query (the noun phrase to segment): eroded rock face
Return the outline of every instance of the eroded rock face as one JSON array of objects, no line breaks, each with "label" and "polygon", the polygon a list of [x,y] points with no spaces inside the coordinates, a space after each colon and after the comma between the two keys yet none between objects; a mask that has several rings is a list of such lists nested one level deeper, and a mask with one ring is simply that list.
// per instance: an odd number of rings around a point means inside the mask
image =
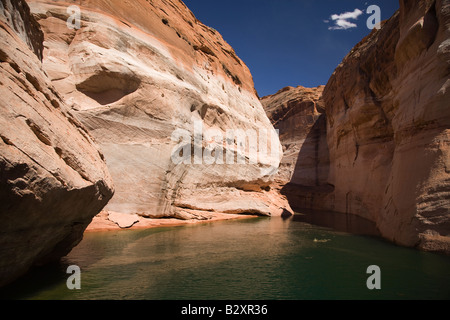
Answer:
[{"label": "eroded rock face", "polygon": [[[237,136],[274,135],[273,127],[265,114],[254,88],[252,77],[248,69],[216,30],[201,24],[181,1],[115,1],[97,0],[84,3],[81,7],[81,28],[72,30],[67,27],[67,3],[60,1],[28,1],[45,34],[44,67],[55,86],[75,111],[78,118],[99,143],[115,182],[116,194],[107,207],[108,211],[132,214],[153,218],[176,217],[181,219],[202,218],[201,212],[251,213],[264,215],[281,214],[284,208],[269,187],[273,173],[278,168],[282,154],[278,136],[268,146],[268,152],[248,149],[238,151],[239,138],[225,139],[228,130],[243,130]],[[247,157],[245,164],[221,164],[218,160],[221,156],[220,147],[225,160],[226,155]],[[198,158],[195,149],[213,157],[212,163]],[[224,138],[206,137],[211,128]],[[203,129],[198,136],[194,128],[199,123]],[[181,140],[182,133],[190,134],[189,140]],[[256,155],[256,161],[248,163]],[[182,157],[182,162],[173,161]],[[206,139],[201,139],[202,131]]]},{"label": "eroded rock face", "polygon": [[384,24],[380,31],[375,31],[358,45],[344,60],[332,76],[324,92],[328,125],[328,138],[330,153],[330,183],[335,186],[335,210],[359,215],[375,221],[385,237],[399,244],[449,252],[450,224],[450,174],[449,170],[450,112],[449,72],[450,6],[449,1],[401,1],[400,11]]},{"label": "eroded rock face", "polygon": [[[337,68],[323,91],[324,115],[318,117],[311,101],[307,115],[291,115],[300,109],[290,101],[304,100],[304,93],[286,89],[273,96],[262,100],[275,126],[281,129],[281,140],[287,151],[283,163],[290,169],[293,165],[293,159],[289,157],[291,145],[299,149],[294,173],[285,174],[282,180],[290,182],[282,188],[295,210],[300,208],[326,210],[357,215],[374,222],[384,237],[398,244],[434,251],[450,253],[450,149],[449,67],[450,61],[450,2],[439,1],[400,1],[400,9],[379,31],[375,30],[355,47]],[[312,150],[320,139],[310,139],[315,143],[305,145],[305,135],[309,132],[314,136],[326,135],[328,146],[317,158]],[[284,127],[291,135],[298,134],[292,139],[282,131]],[[313,121],[305,123],[305,118]]]},{"label": "eroded rock face", "polygon": [[[321,154],[321,164],[329,162],[329,168],[318,166],[325,175],[316,175],[316,165],[304,166],[305,157],[299,156],[300,168],[295,168],[303,178],[295,179],[295,172],[290,181],[301,181],[297,184],[289,183],[284,188],[293,208],[301,208],[327,210],[357,215],[375,222],[382,235],[395,243],[435,251],[450,253],[450,186],[449,153],[450,130],[449,85],[450,5],[448,1],[401,1],[401,8],[379,31],[375,30],[355,47],[336,69],[323,92],[326,122],[325,129],[317,119],[314,126],[321,127],[320,132],[326,132],[328,151]],[[311,147],[302,145],[303,136],[294,139],[300,147],[301,151],[312,164],[319,159],[311,155]],[[289,139],[282,136],[282,144],[290,144]],[[314,184],[311,177],[316,177],[318,182]],[[278,93],[278,99],[282,98],[283,93]],[[277,125],[277,118],[272,121]]]},{"label": "eroded rock face", "polygon": [[12,281],[27,271],[31,266],[57,259],[66,254],[82,239],[83,232],[95,215],[101,211],[113,194],[112,182],[105,163],[89,135],[77,120],[73,117],[43,70],[41,60],[43,34],[38,24],[30,14],[27,4],[23,1],[1,0],[0,5],[0,206],[0,217],[2,221],[0,236],[0,286]]}]

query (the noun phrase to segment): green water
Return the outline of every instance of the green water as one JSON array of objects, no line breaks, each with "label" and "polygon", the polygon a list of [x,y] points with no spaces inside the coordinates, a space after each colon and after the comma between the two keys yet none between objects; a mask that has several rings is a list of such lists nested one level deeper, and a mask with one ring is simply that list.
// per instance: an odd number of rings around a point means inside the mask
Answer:
[{"label": "green water", "polygon": [[[36,270],[1,293],[1,298],[18,299],[74,299],[203,300],[282,300],[337,299],[450,299],[450,257],[433,254],[395,246],[377,238],[350,234],[289,219],[273,218],[258,218],[245,220],[221,222],[201,225],[132,231],[87,233],[81,243],[59,265]],[[68,276],[65,272],[68,265],[78,265],[81,269],[81,290],[69,290],[65,284]],[[381,290],[369,290],[366,285],[367,269],[371,265],[378,265],[381,269]]]}]

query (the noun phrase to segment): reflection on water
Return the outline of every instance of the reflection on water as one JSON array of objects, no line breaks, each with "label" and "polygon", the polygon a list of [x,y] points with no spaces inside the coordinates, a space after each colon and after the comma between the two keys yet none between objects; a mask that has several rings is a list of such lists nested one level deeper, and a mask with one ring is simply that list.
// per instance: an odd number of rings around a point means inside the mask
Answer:
[{"label": "reflection on water", "polygon": [[[450,299],[450,258],[398,247],[372,237],[352,235],[298,221],[298,217],[288,219],[265,218],[220,222],[209,224],[135,231],[87,233],[84,240],[68,255],[59,267],[40,269],[7,289],[0,296],[15,299],[137,299],[154,300],[263,299],[274,300],[329,299]],[[65,267],[75,264],[82,269],[81,291],[71,291],[67,289]],[[382,291],[371,291],[366,288],[367,268],[371,265],[379,265],[382,271]]]},{"label": "reflection on water", "polygon": [[315,225],[327,227],[339,231],[348,233],[361,235],[380,236],[381,235],[375,223],[364,218],[351,214],[346,214],[328,211],[305,211],[300,214],[298,214],[293,217],[294,221],[309,223]]}]

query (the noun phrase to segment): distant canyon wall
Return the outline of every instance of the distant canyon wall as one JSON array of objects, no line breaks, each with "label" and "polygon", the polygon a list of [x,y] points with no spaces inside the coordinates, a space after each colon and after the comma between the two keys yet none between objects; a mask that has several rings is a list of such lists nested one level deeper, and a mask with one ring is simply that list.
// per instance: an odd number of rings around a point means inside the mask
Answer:
[{"label": "distant canyon wall", "polygon": [[[321,163],[329,162],[327,178],[316,174],[321,165],[309,165],[310,171],[303,165],[298,168],[304,177],[315,177],[317,182],[311,184],[311,179],[296,178],[294,173],[290,182],[283,187],[293,207],[327,210],[357,215],[375,222],[385,238],[402,245],[418,247],[427,250],[450,253],[450,79],[450,3],[446,1],[402,1],[399,11],[382,26],[381,30],[375,30],[358,44],[344,59],[334,72],[323,92],[324,115],[326,119],[326,126],[320,123],[320,118],[297,141],[300,145],[298,161],[302,163],[312,163],[315,156],[310,144],[302,147],[304,136],[318,137],[310,140],[317,150],[324,150],[320,159]],[[307,116],[317,118],[317,113],[312,109]],[[291,144],[282,134],[282,144]],[[326,137],[327,147],[323,145],[321,137]]]},{"label": "distant canyon wall", "polygon": [[303,210],[330,210],[334,205],[334,186],[329,183],[330,167],[330,154],[327,137],[327,123],[323,93],[325,86],[321,86],[314,88],[307,88],[300,86],[284,88],[272,95],[261,98],[262,103],[270,120],[279,132],[284,154],[275,181],[279,191],[289,199],[291,207],[299,211]]},{"label": "distant canyon wall", "polygon": [[326,136],[326,124],[324,104],[322,98],[324,86],[313,88],[300,87],[285,87],[275,94],[261,98],[262,103],[270,120],[274,126],[278,130],[284,153],[275,181],[281,185],[292,183],[298,186],[315,187],[327,183],[329,163]]},{"label": "distant canyon wall", "polygon": [[[98,144],[103,153],[115,184],[115,196],[106,207],[108,211],[154,218],[205,219],[211,212],[268,215],[280,215],[288,205],[284,198],[269,187],[283,155],[278,137],[267,143],[268,153],[251,146],[248,139],[256,135],[271,137],[275,134],[256,93],[250,71],[217,31],[202,24],[181,1],[159,0],[114,1],[100,0],[82,2],[79,8],[80,14],[79,28],[69,29],[66,21],[73,21],[66,1],[29,0],[28,2],[44,33],[44,67],[53,84]],[[195,149],[213,157],[212,163],[196,158]],[[200,133],[200,139],[194,139],[194,126],[201,123],[205,134]],[[245,159],[245,163],[219,163],[227,157]],[[180,131],[191,133],[192,140],[178,141]],[[226,138],[228,130],[237,134],[233,137]],[[208,138],[205,132],[217,132]],[[177,163],[173,158],[188,160]]]}]

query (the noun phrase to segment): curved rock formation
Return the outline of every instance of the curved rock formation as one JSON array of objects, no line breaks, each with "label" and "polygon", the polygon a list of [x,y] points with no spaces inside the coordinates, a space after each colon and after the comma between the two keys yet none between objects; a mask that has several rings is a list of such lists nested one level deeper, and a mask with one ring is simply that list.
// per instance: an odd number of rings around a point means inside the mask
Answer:
[{"label": "curved rock formation", "polygon": [[112,182],[102,155],[98,151],[89,135],[77,120],[73,117],[43,70],[41,62],[43,34],[34,18],[30,14],[27,4],[21,0],[1,0],[0,5],[0,204],[0,217],[2,224],[0,235],[0,286],[12,281],[27,271],[31,266],[57,259],[66,254],[82,239],[83,232],[96,214],[101,211],[113,194]]},{"label": "curved rock formation", "polygon": [[[80,9],[80,28],[69,29],[66,22],[71,19],[66,2],[35,0],[28,2],[45,33],[44,66],[54,85],[72,107],[77,117],[100,144],[116,186],[116,194],[107,207],[108,211],[154,218],[175,217],[182,219],[203,219],[213,212],[258,214],[263,215],[282,214],[285,204],[269,187],[273,173],[278,167],[282,154],[278,136],[268,143],[269,152],[264,152],[260,143],[255,149],[248,140],[258,136],[274,136],[273,127],[265,114],[254,88],[252,77],[248,69],[217,31],[202,24],[181,1],[115,1],[99,0],[84,2]],[[246,160],[241,164],[223,164],[219,161],[227,157]],[[238,135],[226,138],[226,132],[232,130]]]}]

